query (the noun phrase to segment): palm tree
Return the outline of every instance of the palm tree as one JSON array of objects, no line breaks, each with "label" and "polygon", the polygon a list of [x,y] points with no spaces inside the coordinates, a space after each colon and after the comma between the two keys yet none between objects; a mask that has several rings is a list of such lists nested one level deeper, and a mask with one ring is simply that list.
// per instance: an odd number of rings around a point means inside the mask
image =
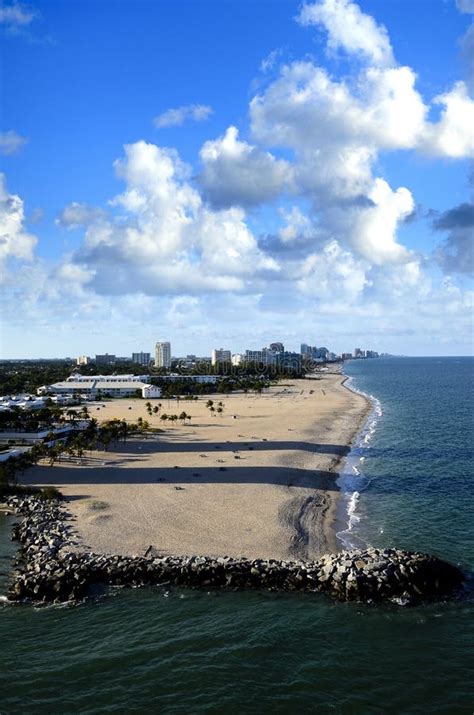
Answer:
[{"label": "palm tree", "polygon": [[129,428],[127,423],[125,419],[123,419],[120,424],[120,432],[124,442],[126,442],[127,436],[128,436]]},{"label": "palm tree", "polygon": [[91,418],[84,432],[84,436],[90,440],[97,440],[98,430],[98,422],[96,418]]},{"label": "palm tree", "polygon": [[217,413],[222,417],[223,413],[223,407],[218,407],[217,409]]},{"label": "palm tree", "polygon": [[62,443],[58,443],[48,449],[49,466],[53,466],[55,462],[59,459],[64,450]]},{"label": "palm tree", "polygon": [[71,458],[75,457],[76,453],[74,445],[70,444],[72,445],[68,445],[66,449],[66,452],[70,458]]},{"label": "palm tree", "polygon": [[165,413],[163,413],[160,417],[160,421],[165,422],[169,419],[167,414]]},{"label": "palm tree", "polygon": [[69,421],[74,422],[77,417],[77,414],[75,410],[71,409],[70,409],[66,411],[66,414],[69,419]]},{"label": "palm tree", "polygon": [[212,408],[214,403],[213,404],[213,400],[209,399],[206,403],[206,407],[209,409],[211,409]]},{"label": "palm tree", "polygon": [[145,406],[146,406],[147,410],[147,411],[150,417],[152,414],[152,406],[151,402],[148,401]]},{"label": "palm tree", "polygon": [[182,411],[179,416],[179,419],[184,426],[185,420],[186,420],[188,416],[186,412],[184,411]]}]

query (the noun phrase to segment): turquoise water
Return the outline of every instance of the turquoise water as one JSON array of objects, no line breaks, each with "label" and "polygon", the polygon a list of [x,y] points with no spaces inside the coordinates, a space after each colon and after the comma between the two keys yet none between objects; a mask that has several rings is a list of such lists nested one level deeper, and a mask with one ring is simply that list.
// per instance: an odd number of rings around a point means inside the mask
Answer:
[{"label": "turquoise water", "polygon": [[[474,604],[472,598],[406,609],[333,603],[321,596],[254,593],[220,594],[153,589],[116,592],[108,599],[73,608],[6,606],[0,610],[0,714],[21,713],[342,713],[362,715],[373,713],[473,713]],[[474,473],[471,447],[473,360],[439,359],[353,361],[346,367],[356,387],[379,398],[382,415],[374,414],[372,429],[361,436],[361,443],[350,458],[344,483],[352,515],[352,529],[342,537],[382,545],[394,545],[427,550],[471,568],[473,563],[472,477]],[[6,520],[0,521],[0,558],[11,553]],[[0,570],[5,571],[5,558],[0,559]]]}]

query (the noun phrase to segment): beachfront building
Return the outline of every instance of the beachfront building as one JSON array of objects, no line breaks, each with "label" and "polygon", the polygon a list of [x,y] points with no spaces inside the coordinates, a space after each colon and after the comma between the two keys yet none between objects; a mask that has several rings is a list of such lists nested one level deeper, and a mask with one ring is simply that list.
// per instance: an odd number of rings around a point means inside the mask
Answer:
[{"label": "beachfront building", "polygon": [[86,376],[73,374],[66,380],[43,386],[38,389],[38,394],[71,395],[79,395],[88,399],[96,399],[102,396],[119,397],[125,397],[139,394],[146,399],[157,398],[161,396],[161,389],[150,384],[150,375],[136,375],[102,375]]},{"label": "beachfront building", "polygon": [[231,351],[226,349],[221,348],[212,350],[211,359],[211,364],[214,366],[220,363],[231,363]]},{"label": "beachfront building", "polygon": [[157,399],[161,397],[161,388],[154,385],[148,384],[143,384],[141,389],[142,393],[142,397],[145,399]]},{"label": "beachfront building", "polygon": [[150,363],[151,359],[151,354],[147,352],[140,352],[138,353],[132,353],[132,363],[137,364],[148,367]]},{"label": "beachfront building", "polygon": [[170,342],[157,342],[155,346],[155,367],[164,368],[171,368],[171,347]]},{"label": "beachfront building", "polygon": [[159,376],[159,380],[170,382],[181,381],[187,381],[194,382],[202,384],[215,384],[218,380],[218,376],[214,375],[207,375],[185,374],[172,373],[168,375]]},{"label": "beachfront building", "polygon": [[0,412],[11,411],[16,408],[25,411],[31,411],[44,408],[47,404],[47,398],[29,394],[19,394],[21,395],[4,396],[0,396]]},{"label": "beachfront building", "polygon": [[244,360],[244,355],[241,354],[241,353],[237,353],[232,355],[231,361],[233,366],[238,366],[242,364]]}]

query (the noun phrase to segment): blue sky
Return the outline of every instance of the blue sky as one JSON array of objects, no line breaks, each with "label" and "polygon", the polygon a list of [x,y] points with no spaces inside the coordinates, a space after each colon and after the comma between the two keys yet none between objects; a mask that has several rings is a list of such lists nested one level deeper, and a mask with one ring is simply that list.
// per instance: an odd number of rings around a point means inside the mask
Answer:
[{"label": "blue sky", "polygon": [[79,1],[0,4],[2,68],[0,144],[3,180],[0,196],[1,253],[4,288],[1,355],[31,357],[150,350],[157,339],[171,339],[174,354],[204,353],[219,345],[238,351],[277,339],[296,349],[302,341],[343,351],[358,345],[407,354],[472,354],[472,241],[474,226],[469,170],[474,148],[473,0],[321,0],[305,4],[280,0],[203,2]]}]

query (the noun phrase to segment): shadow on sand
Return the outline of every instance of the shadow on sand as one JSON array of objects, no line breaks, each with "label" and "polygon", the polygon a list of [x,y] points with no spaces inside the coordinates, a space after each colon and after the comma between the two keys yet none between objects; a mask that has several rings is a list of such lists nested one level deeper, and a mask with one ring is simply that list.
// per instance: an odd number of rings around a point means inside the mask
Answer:
[{"label": "shadow on sand", "polygon": [[258,467],[225,466],[219,467],[201,464],[195,467],[178,467],[136,468],[132,467],[124,469],[116,468],[112,465],[76,468],[65,466],[57,466],[53,469],[46,466],[38,466],[25,473],[21,480],[23,484],[36,484],[62,486],[70,484],[79,485],[102,484],[128,484],[132,485],[160,483],[185,487],[190,484],[228,483],[235,484],[269,484],[287,487],[311,488],[338,491],[334,472],[272,466]]},{"label": "shadow on sand", "polygon": [[174,440],[169,438],[165,440],[160,437],[150,437],[146,439],[135,440],[130,438],[126,443],[120,443],[110,449],[110,453],[127,453],[131,458],[149,453],[197,453],[224,452],[243,453],[251,451],[304,451],[317,454],[329,454],[340,457],[347,455],[350,450],[349,446],[326,443],[316,443],[284,440],[274,441],[267,440],[257,437],[249,437],[239,442],[231,441],[226,442],[198,441],[182,441],[178,438]]}]

